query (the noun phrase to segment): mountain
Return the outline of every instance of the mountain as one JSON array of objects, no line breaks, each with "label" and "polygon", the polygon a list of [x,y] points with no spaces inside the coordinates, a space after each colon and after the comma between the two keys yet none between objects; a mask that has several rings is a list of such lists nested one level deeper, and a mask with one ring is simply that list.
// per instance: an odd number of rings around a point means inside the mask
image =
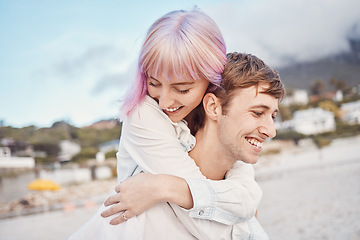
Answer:
[{"label": "mountain", "polygon": [[118,120],[114,119],[111,119],[107,120],[101,120],[90,125],[82,128],[85,129],[95,129],[99,130],[108,129],[112,129],[120,125],[120,122]]},{"label": "mountain", "polygon": [[360,84],[360,39],[349,39],[351,50],[348,52],[310,62],[299,63],[276,69],[279,73],[282,80],[287,88],[296,88],[310,90],[312,83],[316,80],[322,79],[321,80],[328,84],[330,79],[342,80],[346,83],[347,87],[353,87]]}]

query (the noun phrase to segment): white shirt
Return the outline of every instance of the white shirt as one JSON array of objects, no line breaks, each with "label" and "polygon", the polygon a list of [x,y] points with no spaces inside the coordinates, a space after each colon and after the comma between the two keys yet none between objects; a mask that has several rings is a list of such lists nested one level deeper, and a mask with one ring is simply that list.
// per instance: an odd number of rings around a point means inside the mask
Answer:
[{"label": "white shirt", "polygon": [[[260,201],[262,193],[254,178],[253,166],[239,161],[227,172],[225,180],[219,181],[208,180],[203,176],[193,160],[188,155],[187,151],[191,150],[195,143],[195,139],[191,134],[185,122],[173,123],[153,99],[147,96],[137,109],[133,111],[123,123],[119,150],[117,154],[118,162],[118,180],[121,181],[141,171],[157,174],[169,174],[185,178],[190,188],[194,202],[194,207],[190,210],[186,210],[176,205],[163,203],[158,205],[144,213],[130,219],[116,228],[108,227],[109,218],[105,221],[96,216],[86,224],[86,230],[78,232],[76,237],[70,239],[86,239],[86,235],[80,234],[89,231],[99,237],[112,233],[113,237],[118,236],[124,236],[118,239],[136,239],[135,235],[142,239],[161,239],[161,233],[165,237],[175,239],[267,239],[267,236],[258,223],[254,215]],[[103,206],[98,215],[104,210]]]},{"label": "white shirt", "polygon": [[251,218],[255,213],[261,199],[262,195],[261,189],[254,179],[254,170],[252,165],[241,162],[237,162],[232,169],[228,171],[225,181],[217,181],[207,180],[202,174],[192,158],[188,155],[187,151],[191,150],[195,144],[195,140],[185,122],[181,122],[173,123],[169,118],[159,107],[155,100],[148,96],[144,100],[137,109],[133,111],[123,123],[119,149],[117,156],[118,161],[117,168],[118,180],[122,181],[136,173],[142,171],[158,174],[168,174],[178,176],[186,179],[192,193],[194,205],[190,212],[191,216],[197,218],[211,220],[230,225]]}]

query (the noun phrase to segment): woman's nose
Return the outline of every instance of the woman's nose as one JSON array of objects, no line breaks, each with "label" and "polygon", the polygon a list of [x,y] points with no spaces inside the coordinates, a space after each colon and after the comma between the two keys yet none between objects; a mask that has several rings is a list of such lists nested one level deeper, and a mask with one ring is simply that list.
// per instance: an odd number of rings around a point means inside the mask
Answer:
[{"label": "woman's nose", "polygon": [[165,109],[171,107],[173,105],[174,101],[174,100],[171,93],[169,89],[167,89],[163,88],[159,95],[158,102],[159,100],[159,105],[161,109]]}]

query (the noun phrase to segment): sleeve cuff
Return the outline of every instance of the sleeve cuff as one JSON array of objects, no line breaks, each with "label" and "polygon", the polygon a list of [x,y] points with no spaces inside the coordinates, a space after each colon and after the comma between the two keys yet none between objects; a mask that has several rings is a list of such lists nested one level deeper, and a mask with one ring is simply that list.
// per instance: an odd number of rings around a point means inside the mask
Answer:
[{"label": "sleeve cuff", "polygon": [[214,191],[208,181],[199,179],[184,179],[186,180],[192,195],[194,205],[192,209],[189,210],[189,213],[190,217],[201,219],[205,219],[209,220],[213,218],[214,210],[215,195]]}]

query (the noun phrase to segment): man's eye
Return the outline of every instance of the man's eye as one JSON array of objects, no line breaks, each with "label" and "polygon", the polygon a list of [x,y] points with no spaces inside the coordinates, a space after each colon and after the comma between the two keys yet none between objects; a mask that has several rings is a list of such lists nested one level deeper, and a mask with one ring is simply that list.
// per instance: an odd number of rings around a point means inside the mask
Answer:
[{"label": "man's eye", "polygon": [[253,111],[253,113],[257,116],[262,116],[264,114],[261,112]]}]

